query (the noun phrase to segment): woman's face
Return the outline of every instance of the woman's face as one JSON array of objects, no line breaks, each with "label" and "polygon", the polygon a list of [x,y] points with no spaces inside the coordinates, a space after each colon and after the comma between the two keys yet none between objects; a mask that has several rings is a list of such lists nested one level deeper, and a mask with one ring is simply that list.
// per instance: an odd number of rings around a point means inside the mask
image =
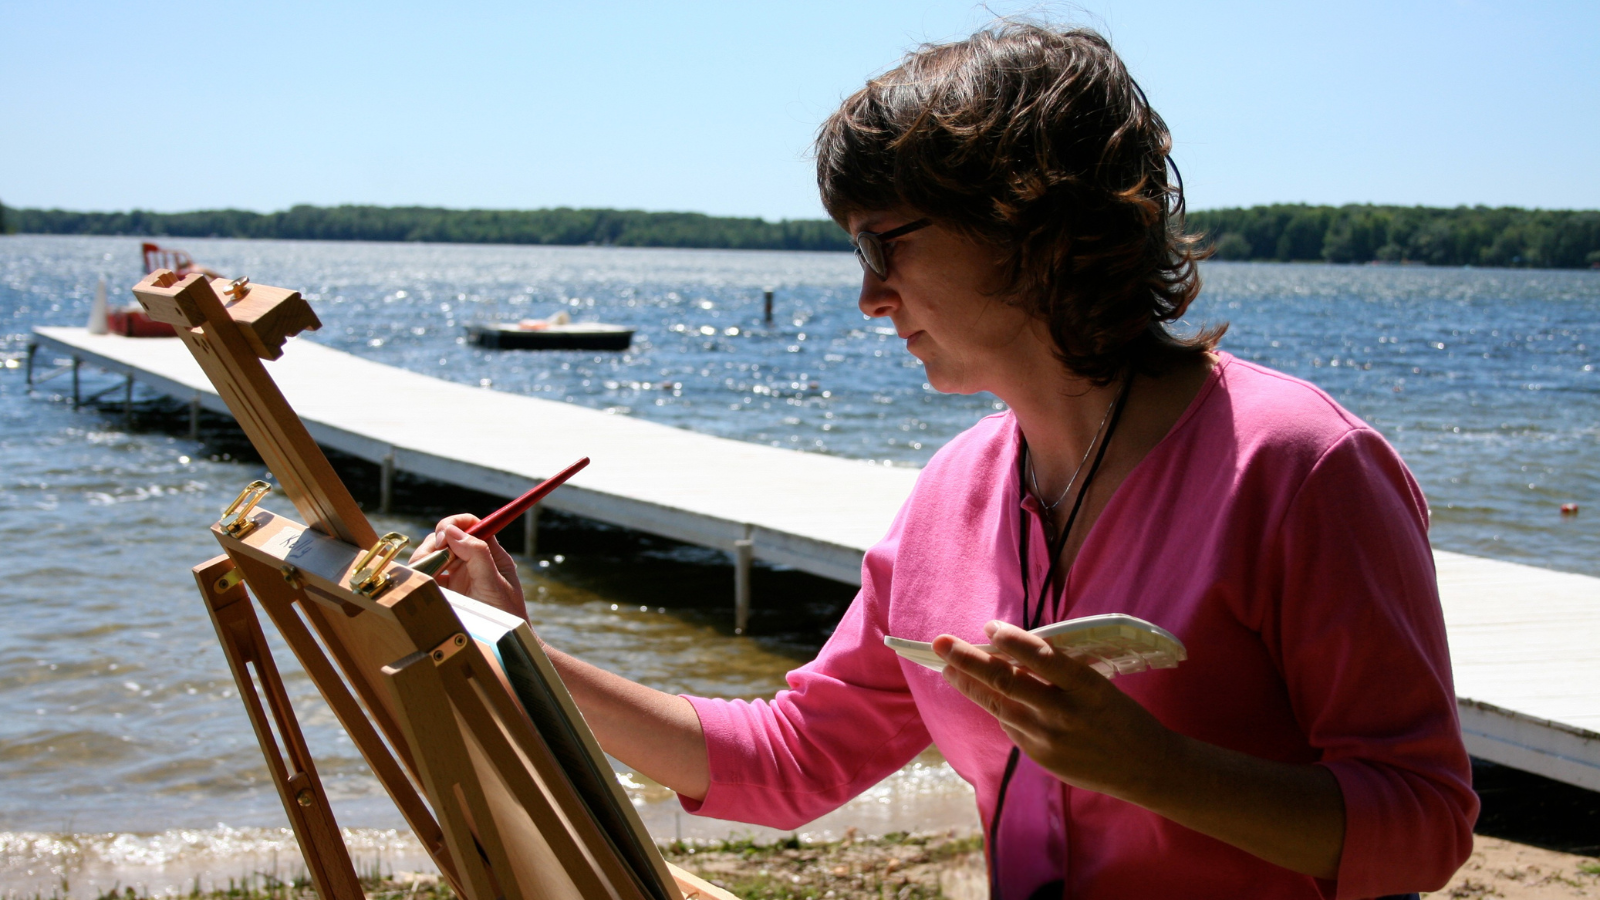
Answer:
[{"label": "woman's face", "polygon": [[[923,362],[929,384],[941,392],[968,394],[986,390],[1005,396],[1004,379],[1039,351],[1034,319],[1017,306],[991,293],[998,276],[994,253],[989,249],[936,224],[890,241],[888,276],[884,279],[864,271],[859,307],[869,317],[889,317],[911,354]],[[851,233],[889,231],[920,217],[913,213],[897,210],[851,216],[848,223]]]}]

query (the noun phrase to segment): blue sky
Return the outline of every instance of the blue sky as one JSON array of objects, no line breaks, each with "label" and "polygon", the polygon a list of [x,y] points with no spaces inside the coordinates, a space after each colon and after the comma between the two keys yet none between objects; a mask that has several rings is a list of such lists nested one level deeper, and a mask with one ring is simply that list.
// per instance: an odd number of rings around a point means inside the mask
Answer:
[{"label": "blue sky", "polygon": [[816,127],[843,97],[918,42],[962,36],[999,13],[1038,12],[1106,31],[1173,130],[1193,208],[1287,201],[1600,208],[1600,2],[1492,3],[1463,0],[1369,3],[1125,2],[1093,0],[1074,5],[893,0],[665,3],[120,3],[0,0],[0,200],[11,206],[176,210],[230,206],[267,211],[302,202],[509,208],[601,206],[795,218],[820,216],[808,151]]}]

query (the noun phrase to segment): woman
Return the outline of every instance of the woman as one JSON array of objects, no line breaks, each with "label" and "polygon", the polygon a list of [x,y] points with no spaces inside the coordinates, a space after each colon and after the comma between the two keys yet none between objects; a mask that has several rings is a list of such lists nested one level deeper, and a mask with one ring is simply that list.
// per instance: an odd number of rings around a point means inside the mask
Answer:
[{"label": "woman", "polygon": [[[932,742],[977,791],[996,897],[1369,897],[1441,887],[1469,852],[1476,805],[1458,724],[1421,491],[1383,438],[1313,386],[1214,351],[1219,330],[1183,340],[1166,331],[1199,292],[1194,239],[1182,235],[1181,185],[1169,179],[1169,134],[1106,42],[1095,33],[1006,24],[952,44],[924,47],[843,103],[818,136],[818,176],[827,209],[854,236],[864,269],[861,311],[890,319],[939,391],[995,393],[1009,408],[959,435],[930,461],[885,539],[866,554],[861,592],[816,660],[789,675],[790,690],[754,704],[664,695],[551,650],[552,657],[607,751],[678,792],[690,812],[792,828],[834,808],[899,768]],[[1172,630],[1189,649],[1183,666],[1108,681],[1023,630],[1045,622],[1111,611],[1132,614]],[[446,543],[466,561],[451,586],[525,615],[510,557],[460,531],[472,518],[453,517],[418,552]],[[881,643],[885,634],[931,641],[948,664],[942,675],[901,660]],[[1003,655],[977,650],[983,634]]]}]

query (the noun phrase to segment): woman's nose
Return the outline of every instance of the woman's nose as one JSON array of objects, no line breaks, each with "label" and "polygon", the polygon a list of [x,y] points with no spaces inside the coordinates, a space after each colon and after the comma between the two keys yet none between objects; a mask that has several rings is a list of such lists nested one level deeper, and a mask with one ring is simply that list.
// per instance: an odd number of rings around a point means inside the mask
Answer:
[{"label": "woman's nose", "polygon": [[863,280],[858,306],[867,317],[877,318],[891,316],[900,303],[898,294],[881,279],[870,273],[863,273]]}]

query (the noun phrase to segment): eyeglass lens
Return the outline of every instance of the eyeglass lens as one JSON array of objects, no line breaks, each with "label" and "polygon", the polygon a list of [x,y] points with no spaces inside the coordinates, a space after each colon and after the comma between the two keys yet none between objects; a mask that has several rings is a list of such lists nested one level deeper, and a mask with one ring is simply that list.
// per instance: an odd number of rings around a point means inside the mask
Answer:
[{"label": "eyeglass lens", "polygon": [[867,232],[862,232],[856,236],[855,245],[856,255],[864,268],[881,279],[888,277],[883,245],[878,235]]},{"label": "eyeglass lens", "polygon": [[882,279],[886,279],[888,274],[888,257],[887,244],[894,239],[927,227],[933,224],[933,219],[924,218],[891,230],[879,233],[863,231],[854,236],[855,253],[864,269]]}]

